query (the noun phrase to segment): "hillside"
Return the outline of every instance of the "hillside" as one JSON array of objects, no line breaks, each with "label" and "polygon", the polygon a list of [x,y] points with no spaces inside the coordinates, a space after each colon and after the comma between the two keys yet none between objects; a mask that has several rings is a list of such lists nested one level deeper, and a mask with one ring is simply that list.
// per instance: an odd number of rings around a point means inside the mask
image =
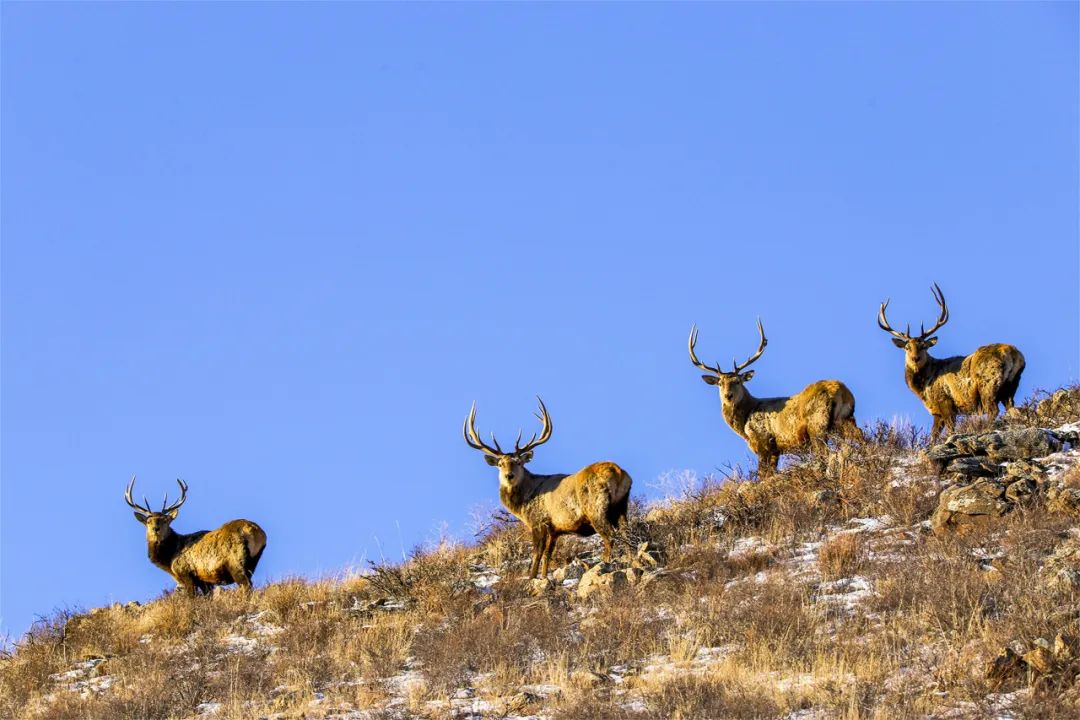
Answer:
[{"label": "hillside", "polygon": [[791,457],[781,473],[761,479],[741,472],[685,484],[673,497],[633,509],[621,556],[610,566],[598,563],[598,543],[568,538],[559,541],[553,580],[526,582],[529,547],[520,526],[497,513],[473,545],[445,545],[416,553],[408,562],[326,581],[289,580],[262,586],[249,595],[231,588],[197,600],[169,594],[158,600],[59,614],[39,623],[0,660],[0,716],[7,718],[345,718],[568,718],[1054,718],[1080,715],[1080,449],[1080,386],[1032,397],[994,428],[975,418],[944,444],[928,449],[922,432],[881,423],[866,428],[867,442],[843,444],[828,456]]}]

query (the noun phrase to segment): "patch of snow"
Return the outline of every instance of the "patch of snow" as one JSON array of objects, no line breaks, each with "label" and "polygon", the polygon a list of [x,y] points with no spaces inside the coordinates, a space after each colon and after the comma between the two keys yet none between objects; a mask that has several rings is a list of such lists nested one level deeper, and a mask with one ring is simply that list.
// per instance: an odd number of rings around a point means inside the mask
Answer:
[{"label": "patch of snow", "polygon": [[846,577],[834,581],[821,583],[818,587],[818,601],[830,605],[843,607],[847,611],[852,612],[856,605],[873,595],[872,582],[861,576]]},{"label": "patch of snow", "polygon": [[470,566],[470,579],[473,585],[479,589],[487,589],[498,583],[502,578],[495,569],[485,564],[476,564]]},{"label": "patch of snow", "polygon": [[793,711],[789,715],[785,716],[784,720],[827,720],[830,716],[827,710],[817,708],[810,708]]},{"label": "patch of snow", "polygon": [[196,714],[200,716],[211,717],[219,714],[223,707],[222,703],[216,702],[204,702],[206,703],[201,703],[195,707]]},{"label": "patch of snow", "polygon": [[229,652],[237,652],[245,654],[253,654],[259,649],[260,643],[257,638],[252,638],[239,635],[230,635],[223,638],[221,642],[225,645]]},{"label": "patch of snow", "polygon": [[261,621],[266,617],[274,614],[270,611],[262,611],[249,615],[243,616],[242,619],[251,625],[254,633],[261,636],[270,636],[280,634],[285,629],[275,624]]},{"label": "patch of snow", "polygon": [[1053,478],[1061,474],[1080,463],[1080,450],[1076,449],[1071,449],[1066,451],[1054,453],[1050,455],[1037,459],[1037,461],[1043,464],[1047,469],[1046,478]]},{"label": "patch of snow", "polygon": [[839,534],[861,533],[864,532],[870,533],[879,532],[887,528],[891,527],[894,522],[893,518],[887,514],[879,517],[857,518],[853,518],[848,521],[848,525],[853,527],[849,527],[840,531]]},{"label": "patch of snow", "polygon": [[818,556],[822,542],[803,542],[795,548],[791,557],[785,560],[782,564],[788,566],[791,574],[797,577],[811,576],[816,578],[818,574],[817,566]]},{"label": "patch of snow", "polygon": [[1065,433],[1080,432],[1080,422],[1075,422],[1071,423],[1068,423],[1057,428],[1054,428],[1054,432]]},{"label": "patch of snow", "polygon": [[728,555],[729,559],[736,559],[744,557],[757,552],[767,552],[772,549],[772,546],[759,536],[749,536],[740,538],[736,541],[733,548],[729,551]]}]

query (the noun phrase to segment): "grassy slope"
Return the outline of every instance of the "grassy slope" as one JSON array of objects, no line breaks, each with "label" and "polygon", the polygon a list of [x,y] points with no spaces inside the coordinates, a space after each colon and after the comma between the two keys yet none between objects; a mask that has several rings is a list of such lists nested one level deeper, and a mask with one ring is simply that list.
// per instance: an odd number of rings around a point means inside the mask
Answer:
[{"label": "grassy slope", "polygon": [[[1080,541],[1075,518],[1048,513],[1037,504],[963,537],[938,538],[926,530],[942,481],[917,453],[924,440],[916,433],[880,425],[869,429],[869,442],[824,457],[806,456],[764,482],[741,476],[689,488],[679,497],[633,511],[629,534],[635,548],[646,541],[658,565],[628,551],[621,564],[641,566],[644,579],[611,598],[578,599],[572,583],[537,592],[521,579],[529,550],[519,526],[496,519],[476,546],[446,546],[420,553],[403,565],[376,568],[374,574],[315,582],[292,580],[270,584],[249,595],[230,590],[194,600],[170,594],[148,604],[59,614],[37,625],[0,663],[0,717],[39,718],[462,717],[637,718],[702,717],[748,718],[1069,717],[1077,714],[1080,688],[1059,678],[1028,685],[1021,678],[997,687],[985,678],[985,665],[1009,643],[1028,649],[1036,639],[1078,629],[1076,588],[1052,581],[1046,559],[1065,543]],[[1080,388],[1071,388],[1070,401],[1052,412],[1030,400],[1009,423],[1052,427],[1080,419]],[[565,538],[560,543],[557,566],[576,558],[594,562],[595,543]],[[1076,467],[1067,481],[1080,487]]]}]

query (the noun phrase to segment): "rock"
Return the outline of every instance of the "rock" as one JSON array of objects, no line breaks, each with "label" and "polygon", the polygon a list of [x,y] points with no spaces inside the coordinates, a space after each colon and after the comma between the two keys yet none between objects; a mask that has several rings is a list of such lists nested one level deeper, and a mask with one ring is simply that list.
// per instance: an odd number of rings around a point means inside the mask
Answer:
[{"label": "rock", "polygon": [[535,578],[529,581],[528,590],[531,595],[538,596],[543,595],[552,588],[552,581],[545,577],[546,578]]},{"label": "rock", "polygon": [[[1075,390],[1061,389],[1038,403],[1036,413],[1043,418],[1052,419],[1059,422],[1063,420],[1068,421],[1075,421],[1080,415],[1080,394]],[[1074,440],[1065,440],[1069,442],[1077,442]]]},{"label": "rock", "polygon": [[639,580],[640,587],[644,587],[656,582],[672,578],[673,574],[665,568],[662,568],[642,574],[644,575]]},{"label": "rock", "polygon": [[1063,444],[1053,433],[1041,428],[1025,428],[1016,430],[989,433],[984,446],[986,455],[996,461],[1025,459],[1042,457],[1061,450]]},{"label": "rock", "polygon": [[1038,483],[1045,474],[1046,468],[1040,463],[1033,460],[1022,459],[1011,462],[1006,465],[1005,472],[1007,477],[1024,478],[1031,479]]},{"label": "rock", "polygon": [[555,582],[560,584],[567,580],[581,579],[586,570],[585,565],[580,560],[576,559],[570,563],[562,567],[558,568],[553,572],[552,576]]},{"label": "rock", "polygon": [[654,568],[658,566],[662,559],[662,555],[659,549],[649,547],[650,543],[646,541],[640,544],[637,548],[631,563],[633,567],[639,567]]},{"label": "rock", "polygon": [[959,457],[950,461],[944,471],[948,474],[966,477],[992,477],[998,475],[1001,469],[1000,466],[983,458],[975,457]]},{"label": "rock", "polygon": [[[1024,429],[993,431],[984,433],[953,435],[944,442],[929,449],[926,456],[941,469],[951,467],[958,458],[984,458],[996,463],[1012,460],[1026,460],[1045,456],[1062,449],[1062,441],[1054,432],[1041,428],[1022,428]],[[966,470],[974,471],[983,467],[970,462],[957,464],[955,472]]]},{"label": "rock", "polygon": [[1001,474],[1001,466],[984,458],[958,458],[949,463],[945,468],[945,472],[950,475],[959,475],[962,477],[994,477]]},{"label": "rock", "polygon": [[1027,478],[1023,478],[1008,484],[1005,491],[1005,498],[1013,503],[1018,505],[1024,504],[1033,499],[1037,491],[1038,487],[1034,480]]},{"label": "rock", "polygon": [[988,663],[985,675],[986,679],[992,683],[996,689],[1008,681],[1018,679],[1023,676],[1027,668],[1026,661],[1010,648],[1006,647],[1004,651]]},{"label": "rock", "polygon": [[1005,496],[1005,486],[1001,482],[990,479],[981,479],[966,485],[956,485],[948,488],[940,494],[938,506],[931,518],[931,525],[936,533],[954,529],[962,525],[977,525],[1008,513],[1015,504]]},{"label": "rock", "polygon": [[1076,658],[1078,654],[1078,643],[1076,637],[1068,634],[1059,632],[1056,636],[1053,647],[1054,658],[1060,662],[1067,662]]},{"label": "rock", "polygon": [[578,598],[584,599],[595,596],[609,596],[624,589],[628,584],[626,575],[622,572],[617,572],[614,564],[601,562],[595,565],[583,574],[577,587]]},{"label": "rock", "polygon": [[1076,515],[1080,514],[1080,489],[1072,488],[1068,488],[1050,487],[1047,492],[1047,509],[1051,512],[1060,513],[1070,515]]},{"label": "rock", "polygon": [[1030,675],[1047,675],[1054,669],[1054,658],[1052,654],[1047,648],[1041,646],[1037,646],[1023,656],[1023,661],[1027,666]]}]

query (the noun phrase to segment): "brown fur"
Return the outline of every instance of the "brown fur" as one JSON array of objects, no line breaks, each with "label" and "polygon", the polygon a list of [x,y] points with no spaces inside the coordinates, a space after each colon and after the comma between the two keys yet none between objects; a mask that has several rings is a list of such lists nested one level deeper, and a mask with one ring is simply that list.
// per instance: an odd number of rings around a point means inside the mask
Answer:
[{"label": "brown fur", "polygon": [[700,362],[695,352],[697,336],[696,326],[691,329],[689,344],[690,359],[695,366],[709,372],[701,377],[703,381],[719,388],[724,419],[735,432],[745,439],[759,460],[759,470],[767,472],[776,470],[781,454],[797,451],[812,445],[824,447],[829,435],[838,433],[851,438],[863,437],[854,418],[855,399],[850,390],[840,381],[826,380],[815,382],[791,397],[757,398],[750,394],[744,384],[754,376],[754,371],[744,369],[760,358],[768,342],[759,319],[760,344],[755,354],[742,364],[734,363],[732,371],[724,371]]},{"label": "brown fur", "polygon": [[573,474],[537,475],[523,467],[526,461],[503,455],[496,464],[500,471],[500,498],[506,508],[529,528],[533,540],[534,552],[529,577],[536,578],[538,569],[545,578],[558,536],[566,534],[585,536],[600,534],[604,543],[604,561],[610,560],[613,540],[618,528],[625,519],[627,502],[632,481],[629,475],[614,462],[596,462]]},{"label": "brown fur", "polygon": [[532,448],[545,441],[550,434],[550,422],[544,409],[545,432],[540,441],[506,454],[481,442],[472,425],[475,415],[475,406],[463,430],[467,444],[485,452],[485,462],[499,469],[500,498],[505,507],[529,528],[533,544],[533,556],[529,574],[529,579],[536,578],[538,569],[545,578],[557,538],[568,533],[587,537],[598,533],[604,541],[604,561],[610,560],[615,535],[625,520],[632,481],[630,476],[614,462],[596,462],[572,474],[536,475],[524,466],[533,458]]},{"label": "brown fur", "polygon": [[152,563],[171,575],[182,589],[193,596],[198,592],[208,593],[214,586],[234,584],[250,590],[251,578],[266,546],[266,534],[255,522],[242,519],[232,520],[213,531],[200,531],[188,534],[177,533],[170,527],[178,512],[177,508],[157,512],[135,505],[135,518],[146,526],[148,556]]},{"label": "brown fur", "polygon": [[940,310],[939,318],[928,331],[921,325],[919,335],[911,335],[910,325],[904,333],[893,329],[886,316],[888,299],[879,306],[878,327],[892,335],[893,344],[905,351],[905,379],[910,389],[918,396],[932,416],[931,443],[936,442],[943,429],[954,430],[957,415],[983,411],[993,420],[998,416],[998,403],[1004,403],[1007,410],[1012,408],[1016,391],[1026,363],[1023,355],[1016,347],[1006,344],[994,344],[981,347],[970,355],[939,359],[931,357],[927,351],[937,343],[936,332],[949,321],[949,310],[941,290],[935,282],[931,290]]},{"label": "brown fur", "polygon": [[862,437],[854,417],[855,399],[850,390],[841,382],[834,380],[824,380],[813,383],[797,394],[789,397],[756,398],[745,388],[744,381],[752,375],[752,371],[744,375],[728,374],[718,376],[702,375],[704,382],[719,386],[724,419],[734,431],[746,440],[749,447],[759,458],[759,468],[775,471],[781,454],[805,449],[811,443],[822,446],[831,434],[842,434],[849,437]]},{"label": "brown fur", "polygon": [[905,379],[910,389],[918,396],[933,418],[930,442],[936,442],[943,429],[953,432],[958,414],[986,413],[993,420],[999,413],[998,403],[1003,403],[1007,410],[1013,407],[1015,394],[1026,363],[1023,355],[1016,347],[1006,344],[993,344],[980,347],[970,355],[940,359],[929,356],[928,349],[936,343],[936,337],[926,340],[912,339],[905,341],[894,340],[895,344],[905,350]]}]

